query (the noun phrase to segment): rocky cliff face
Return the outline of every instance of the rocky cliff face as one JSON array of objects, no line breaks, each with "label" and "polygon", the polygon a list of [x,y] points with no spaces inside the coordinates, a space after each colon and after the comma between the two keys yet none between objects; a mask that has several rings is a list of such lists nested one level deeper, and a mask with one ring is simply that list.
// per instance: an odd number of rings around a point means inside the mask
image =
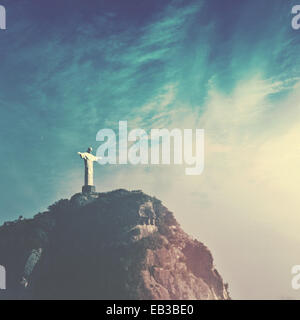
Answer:
[{"label": "rocky cliff face", "polygon": [[0,229],[0,264],[7,269],[7,290],[0,293],[0,298],[53,299],[229,299],[227,288],[214,266],[211,253],[203,244],[187,235],[181,228],[170,211],[158,200],[139,191],[116,190],[112,192],[88,195],[76,194],[69,200],[61,200],[50,207],[47,212],[37,214],[33,219],[5,223]]}]

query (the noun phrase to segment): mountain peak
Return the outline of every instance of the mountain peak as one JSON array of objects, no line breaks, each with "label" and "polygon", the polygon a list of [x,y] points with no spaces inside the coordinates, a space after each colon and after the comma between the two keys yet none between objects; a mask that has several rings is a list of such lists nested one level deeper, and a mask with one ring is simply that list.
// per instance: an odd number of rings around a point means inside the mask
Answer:
[{"label": "mountain peak", "polygon": [[46,212],[37,214],[34,218],[7,223],[0,227],[0,264],[5,266],[7,271],[7,289],[5,293],[6,297],[37,299],[229,299],[227,288],[213,264],[213,258],[207,247],[184,232],[170,211],[159,200],[140,191],[129,191],[120,189],[105,193],[75,194],[70,200],[63,199],[50,206]]}]

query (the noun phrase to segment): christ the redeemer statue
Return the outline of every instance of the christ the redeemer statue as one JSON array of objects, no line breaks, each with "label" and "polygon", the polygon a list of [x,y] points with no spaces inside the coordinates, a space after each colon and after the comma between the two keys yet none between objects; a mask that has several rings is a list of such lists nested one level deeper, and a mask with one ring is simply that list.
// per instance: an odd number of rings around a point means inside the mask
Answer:
[{"label": "christ the redeemer statue", "polygon": [[85,193],[91,193],[96,191],[93,180],[93,162],[98,160],[99,158],[93,155],[92,153],[92,149],[90,146],[85,153],[78,152],[79,156],[83,159],[84,159],[85,167],[85,172],[84,185],[82,188],[82,192]]}]

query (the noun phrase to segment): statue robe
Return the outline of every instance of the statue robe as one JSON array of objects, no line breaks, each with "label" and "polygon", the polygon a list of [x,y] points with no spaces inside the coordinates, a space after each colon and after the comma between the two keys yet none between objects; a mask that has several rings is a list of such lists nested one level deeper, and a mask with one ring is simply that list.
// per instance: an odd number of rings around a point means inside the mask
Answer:
[{"label": "statue robe", "polygon": [[98,157],[97,157],[90,153],[86,152],[84,153],[78,152],[78,153],[83,160],[84,158],[85,168],[85,176],[84,185],[88,186],[92,186],[94,185],[93,180],[93,162],[98,160]]}]

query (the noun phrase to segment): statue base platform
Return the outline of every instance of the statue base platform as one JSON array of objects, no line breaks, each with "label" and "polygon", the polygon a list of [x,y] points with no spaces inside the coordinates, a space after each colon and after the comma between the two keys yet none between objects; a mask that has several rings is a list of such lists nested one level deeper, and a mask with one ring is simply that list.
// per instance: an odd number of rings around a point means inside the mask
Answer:
[{"label": "statue base platform", "polygon": [[96,191],[96,190],[95,186],[90,185],[86,185],[82,187],[82,193],[88,194],[93,193],[97,192]]}]

